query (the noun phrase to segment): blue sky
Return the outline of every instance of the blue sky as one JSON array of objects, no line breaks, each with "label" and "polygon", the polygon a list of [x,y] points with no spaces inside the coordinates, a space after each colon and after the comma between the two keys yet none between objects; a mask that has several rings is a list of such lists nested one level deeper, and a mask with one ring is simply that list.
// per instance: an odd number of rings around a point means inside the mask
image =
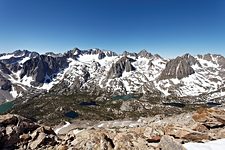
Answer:
[{"label": "blue sky", "polygon": [[82,49],[97,48],[112,50],[119,52],[126,50],[133,51],[138,51],[142,49],[146,49],[153,53],[157,53],[163,56],[171,57],[184,54],[188,52],[194,55],[198,53],[218,53],[225,55],[225,0],[0,0],[0,52],[10,52],[17,49],[25,49],[37,51],[42,53],[47,51],[62,52],[77,47]]}]

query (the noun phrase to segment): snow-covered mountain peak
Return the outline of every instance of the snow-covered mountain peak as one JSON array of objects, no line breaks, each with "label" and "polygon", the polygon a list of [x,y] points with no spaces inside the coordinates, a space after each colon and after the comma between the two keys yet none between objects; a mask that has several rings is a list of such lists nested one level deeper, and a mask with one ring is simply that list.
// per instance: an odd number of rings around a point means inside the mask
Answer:
[{"label": "snow-covered mountain peak", "polygon": [[[73,91],[79,91],[90,92],[94,90],[119,95],[131,93],[156,93],[160,96],[167,96],[172,95],[180,97],[187,96],[196,96],[209,93],[218,93],[216,94],[210,94],[210,98],[214,95],[219,96],[221,92],[218,91],[225,86],[224,80],[225,78],[225,58],[220,55],[210,54],[193,56],[188,54],[174,58],[176,59],[167,60],[156,54],[152,54],[145,50],[142,50],[138,53],[123,52],[125,53],[118,55],[112,51],[97,49],[81,50],[76,48],[63,54],[48,53],[41,55],[37,53],[24,50],[25,51],[17,51],[7,54],[0,54],[0,73],[1,77],[0,88],[1,86],[0,96],[2,92],[2,100],[9,100],[14,98],[24,92],[29,92],[30,89],[62,90]],[[9,94],[6,97],[7,90]]]}]

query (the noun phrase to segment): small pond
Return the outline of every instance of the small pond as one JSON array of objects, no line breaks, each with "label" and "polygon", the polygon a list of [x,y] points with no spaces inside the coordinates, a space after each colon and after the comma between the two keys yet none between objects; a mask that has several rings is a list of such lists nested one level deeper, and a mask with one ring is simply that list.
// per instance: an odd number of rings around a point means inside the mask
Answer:
[{"label": "small pond", "polygon": [[73,119],[78,117],[79,115],[77,112],[73,111],[68,111],[70,112],[66,112],[64,115],[69,118],[72,118]]},{"label": "small pond", "polygon": [[221,105],[220,103],[212,102],[208,102],[205,104],[209,107],[213,107]]},{"label": "small pond", "polygon": [[178,107],[182,108],[185,107],[185,104],[176,102],[173,102],[169,103],[163,103],[163,105],[167,105],[171,106]]},{"label": "small pond", "polygon": [[0,105],[0,114],[2,114],[6,112],[12,108],[13,106],[13,102],[7,102]]}]

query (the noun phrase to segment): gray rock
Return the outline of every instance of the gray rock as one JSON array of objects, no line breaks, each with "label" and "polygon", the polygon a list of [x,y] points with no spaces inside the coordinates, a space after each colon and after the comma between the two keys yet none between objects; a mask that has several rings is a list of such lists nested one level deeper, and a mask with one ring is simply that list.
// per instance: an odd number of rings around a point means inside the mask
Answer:
[{"label": "gray rock", "polygon": [[98,48],[94,48],[96,49],[83,50],[82,49],[81,54],[85,54],[92,55],[101,54],[109,57],[113,56],[117,56],[117,54],[115,52],[102,50]]},{"label": "gray rock", "polygon": [[40,55],[40,56],[33,58],[25,62],[23,66],[21,71],[20,78],[23,78],[26,74],[27,76],[31,76],[34,78],[35,82],[42,83],[46,82],[45,81],[45,77],[46,75],[51,76],[54,74],[58,73],[61,69],[62,70],[67,67],[68,67],[69,62],[68,64],[67,59],[66,57],[57,57],[57,58],[49,56],[44,55]]},{"label": "gray rock", "polygon": [[[20,116],[11,114],[8,114],[4,115],[0,115],[0,149],[14,149],[16,145],[20,142],[20,135],[24,134],[25,132],[28,133],[33,131],[37,128],[37,125],[29,120]],[[36,128],[31,128],[35,126],[36,126]],[[27,125],[24,125],[25,124]]]},{"label": "gray rock", "polygon": [[2,125],[6,127],[6,126],[11,125],[16,125],[18,122],[18,117],[15,117],[17,116],[10,114],[6,114],[8,115],[0,115],[0,125]]},{"label": "gray rock", "polygon": [[132,53],[125,51],[124,51],[122,55],[123,56],[127,57],[128,56],[132,56],[136,58],[137,59],[138,58],[138,54],[136,53]]},{"label": "gray rock", "polygon": [[123,72],[125,71],[127,72],[134,71],[135,69],[135,68],[131,63],[135,61],[136,60],[134,60],[130,58],[125,56],[126,57],[123,57],[120,59],[115,63],[113,63],[107,75],[107,77],[108,79],[117,78],[121,77]]},{"label": "gray rock", "polygon": [[80,57],[78,56],[82,54],[82,51],[80,49],[76,48],[75,48],[72,50],[67,51],[64,55],[66,58],[70,58],[77,59],[77,57]]},{"label": "gray rock", "polygon": [[186,150],[180,143],[176,142],[172,136],[164,135],[161,139],[159,144],[159,148],[161,148],[163,150]]},{"label": "gray rock", "polygon": [[190,66],[197,64],[197,65],[201,66],[199,62],[192,56],[188,54],[183,55],[185,56],[179,57],[178,57],[175,59],[170,60],[166,65],[165,69],[162,72],[159,78],[161,79],[165,79],[176,78],[181,79],[195,73],[194,69]]},{"label": "gray rock", "polygon": [[19,57],[17,56],[28,57],[35,57],[39,55],[37,52],[31,52],[27,50],[17,50],[12,53],[13,55],[14,53],[14,57],[15,56]]},{"label": "gray rock", "polygon": [[106,57],[105,53],[101,52],[100,54],[99,52],[98,59],[102,59]]},{"label": "gray rock", "polygon": [[10,81],[4,77],[0,74],[0,89],[3,90],[11,91],[12,89],[12,85],[11,81]]},{"label": "gray rock", "polygon": [[153,55],[150,53],[146,51],[148,50],[143,49],[145,50],[141,50],[138,54],[138,58],[139,57],[151,58]]},{"label": "gray rock", "polygon": [[7,64],[9,69],[10,70],[14,72],[16,72],[22,69],[22,68],[21,64],[17,63],[13,63],[11,64]]},{"label": "gray rock", "polygon": [[13,100],[13,98],[9,91],[3,90],[0,89],[0,104],[4,103],[6,100]]},{"label": "gray rock", "polygon": [[44,141],[46,137],[45,133],[39,133],[38,137],[32,142],[31,142],[29,146],[31,149],[35,149],[39,147],[37,146],[40,146]]},{"label": "gray rock", "polygon": [[4,63],[0,62],[0,70],[5,74],[11,74],[11,72],[6,66]]},{"label": "gray rock", "polygon": [[101,137],[100,142],[100,149],[103,150],[107,150],[105,149],[110,150],[114,149],[115,146],[112,140],[113,139],[110,139],[107,135],[103,134]]},{"label": "gray rock", "polygon": [[217,63],[222,67],[220,68],[225,68],[225,57],[221,56],[222,55],[217,55]]}]

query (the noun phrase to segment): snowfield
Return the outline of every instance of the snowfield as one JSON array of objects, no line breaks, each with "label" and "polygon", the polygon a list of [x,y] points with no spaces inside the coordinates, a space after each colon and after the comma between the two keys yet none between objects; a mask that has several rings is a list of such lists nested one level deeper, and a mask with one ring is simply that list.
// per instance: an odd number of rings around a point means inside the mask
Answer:
[{"label": "snowfield", "polygon": [[218,140],[206,142],[207,143],[187,143],[183,145],[187,150],[225,150],[225,139],[218,139]]}]

